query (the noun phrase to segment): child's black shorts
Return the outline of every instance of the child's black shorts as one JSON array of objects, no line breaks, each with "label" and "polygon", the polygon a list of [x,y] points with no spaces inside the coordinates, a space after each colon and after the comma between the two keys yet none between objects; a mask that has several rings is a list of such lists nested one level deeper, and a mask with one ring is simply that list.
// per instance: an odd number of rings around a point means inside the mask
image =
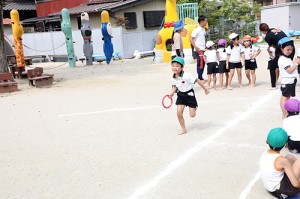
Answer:
[{"label": "child's black shorts", "polygon": [[229,72],[229,69],[226,69],[226,61],[224,60],[225,61],[221,61],[220,60],[219,65],[218,69],[219,67],[219,73],[224,73]]},{"label": "child's black shorts", "polygon": [[242,68],[242,66],[241,62],[236,63],[230,62],[229,63],[229,69]]},{"label": "child's black shorts", "polygon": [[218,67],[218,63],[216,62],[211,62],[207,64],[207,74],[219,73]]},{"label": "child's black shorts", "polygon": [[287,175],[284,172],[284,176],[282,180],[281,179],[280,187],[279,189],[273,192],[270,193],[276,197],[279,197],[280,194],[284,194],[290,196],[296,195],[296,194],[300,193],[300,189],[299,188],[295,188],[291,183]]},{"label": "child's black shorts", "polygon": [[257,64],[255,60],[253,61],[249,60],[245,60],[245,70],[256,70],[257,66]]},{"label": "child's black shorts", "polygon": [[300,74],[300,65],[298,65],[298,74]]},{"label": "child's black shorts", "polygon": [[281,87],[282,96],[287,97],[295,97],[295,93],[297,80],[295,77],[294,83],[290,84],[282,84]]},{"label": "child's black shorts", "polygon": [[268,63],[268,69],[271,70],[276,70],[274,69],[279,68],[278,65],[278,56],[276,57],[272,60],[269,60]]},{"label": "child's black shorts", "polygon": [[290,139],[290,135],[288,138],[287,144],[288,142],[288,149],[290,150],[294,150],[294,149],[298,151],[296,152],[300,152],[300,141],[294,141]]},{"label": "child's black shorts", "polygon": [[178,91],[177,94],[176,106],[177,105],[184,105],[189,107],[194,108],[198,107],[197,100],[196,102],[195,94],[193,89],[190,90],[186,92],[182,92]]}]

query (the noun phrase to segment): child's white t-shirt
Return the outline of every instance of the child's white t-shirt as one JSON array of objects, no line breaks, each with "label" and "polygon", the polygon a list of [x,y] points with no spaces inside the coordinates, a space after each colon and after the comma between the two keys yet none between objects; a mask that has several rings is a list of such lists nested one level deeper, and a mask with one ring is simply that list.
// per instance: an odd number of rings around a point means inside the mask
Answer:
[{"label": "child's white t-shirt", "polygon": [[[220,49],[217,49],[218,54],[219,52],[220,61],[226,61],[227,56],[226,49],[225,48],[219,48]],[[225,49],[225,53],[224,50],[224,49]]]},{"label": "child's white t-shirt", "polygon": [[210,50],[206,50],[204,53],[205,58],[206,56],[206,62],[209,63],[213,62],[217,62],[218,58],[217,57],[217,51],[214,49]]},{"label": "child's white t-shirt", "polygon": [[281,84],[292,84],[297,76],[298,78],[298,73],[297,68],[290,74],[287,72],[285,68],[293,66],[293,61],[289,58],[282,55],[281,55],[278,60],[278,65],[280,73],[282,77]]},{"label": "child's white t-shirt", "polygon": [[234,46],[231,50],[231,47],[229,46],[227,47],[226,52],[230,57],[229,58],[229,62],[236,63],[242,62],[241,61],[241,55],[244,51],[244,47],[243,46],[239,44],[238,46]]},{"label": "child's white t-shirt", "polygon": [[181,92],[186,92],[192,89],[193,89],[194,85],[197,80],[197,78],[196,78],[190,74],[185,72],[183,72],[180,77],[179,77],[176,79],[174,74],[172,80],[172,85],[177,87],[177,89]]},{"label": "child's white t-shirt", "polygon": [[259,48],[255,46],[252,45],[251,47],[244,47],[245,60],[251,60],[251,56],[252,56],[257,52],[259,51]]},{"label": "child's white t-shirt", "polygon": [[300,135],[299,131],[300,127],[300,115],[293,115],[295,116],[291,116],[284,119],[283,122],[282,128],[286,131],[291,140],[296,141],[300,141]]}]

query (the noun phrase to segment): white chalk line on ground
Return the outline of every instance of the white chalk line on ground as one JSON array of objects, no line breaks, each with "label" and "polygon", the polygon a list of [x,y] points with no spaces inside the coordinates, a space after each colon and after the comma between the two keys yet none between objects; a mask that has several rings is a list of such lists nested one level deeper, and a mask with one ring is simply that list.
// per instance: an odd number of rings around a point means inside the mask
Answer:
[{"label": "white chalk line on ground", "polygon": [[137,188],[134,193],[127,198],[128,199],[136,199],[141,196],[145,194],[148,191],[153,188],[162,180],[166,177],[173,171],[183,164],[197,152],[202,148],[209,145],[210,144],[219,137],[223,134],[229,129],[235,125],[240,123],[243,119],[244,120],[257,109],[265,105],[265,103],[270,101],[278,92],[279,91],[272,91],[272,92],[262,98],[258,101],[255,101],[252,106],[248,110],[243,112],[236,116],[236,118],[231,120],[227,124],[227,125],[221,128],[215,133],[210,136],[206,139],[197,143],[196,144],[195,146],[189,149],[182,155],[180,157],[169,164],[166,169],[161,172],[147,183]]},{"label": "white chalk line on ground", "polygon": [[246,199],[248,196],[252,188],[259,179],[260,177],[260,175],[258,171],[255,176],[248,185],[243,191],[240,196],[239,199]]},{"label": "white chalk line on ground", "polygon": [[146,106],[144,107],[127,108],[119,109],[113,109],[97,111],[88,112],[76,113],[64,114],[58,115],[58,117],[62,117],[75,116],[88,115],[97,114],[113,112],[131,111],[139,110],[152,109],[158,108],[162,108],[162,106]]},{"label": "white chalk line on ground", "polygon": [[[135,107],[123,108],[119,108],[103,110],[96,111],[84,112],[75,113],[61,114],[57,116],[59,117],[63,117],[80,116],[89,115],[100,114],[112,112],[116,112],[131,111],[136,111],[150,109],[162,108],[162,106],[145,106],[141,107]],[[213,103],[221,101],[225,101],[223,100],[211,100],[209,101],[204,101],[200,104]],[[248,99],[250,98],[238,98],[233,101],[238,101]],[[172,105],[172,109],[176,108],[176,106],[174,105]],[[239,114],[241,113],[236,113]],[[236,114],[235,112],[234,114]],[[253,98],[254,100],[254,97]]]}]

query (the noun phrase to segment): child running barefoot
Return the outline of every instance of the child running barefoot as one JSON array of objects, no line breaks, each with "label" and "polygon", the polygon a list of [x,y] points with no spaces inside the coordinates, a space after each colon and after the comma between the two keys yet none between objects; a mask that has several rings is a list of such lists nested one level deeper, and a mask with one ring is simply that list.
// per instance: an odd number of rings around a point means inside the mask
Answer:
[{"label": "child running barefoot", "polygon": [[225,86],[226,88],[228,85],[229,69],[226,68],[226,58],[227,56],[226,51],[226,47],[227,41],[224,39],[220,39],[218,42],[218,47],[217,51],[219,59],[219,73],[220,83],[219,88],[222,89],[223,89],[223,73],[225,73],[225,79],[226,77]]},{"label": "child running barefoot", "polygon": [[178,134],[180,135],[183,134],[187,133],[185,122],[183,117],[183,113],[185,106],[189,106],[189,112],[191,117],[195,117],[196,115],[196,109],[198,105],[196,100],[195,95],[193,88],[193,85],[197,82],[202,88],[205,92],[205,94],[209,94],[209,91],[202,82],[198,79],[187,73],[183,71],[184,64],[184,60],[180,57],[176,57],[171,62],[172,66],[173,76],[172,81],[172,85],[173,87],[169,97],[172,98],[176,91],[177,93],[177,98],[176,102],[177,108],[177,114],[178,120],[182,129]]},{"label": "child running barefoot", "polygon": [[293,60],[295,53],[294,41],[287,37],[283,37],[285,38],[280,39],[278,43],[278,46],[276,50],[276,55],[279,56],[278,63],[280,73],[282,77],[281,84],[281,89],[282,95],[280,101],[280,105],[282,112],[282,116],[283,120],[287,116],[287,112],[284,108],[284,105],[287,100],[291,97],[295,97],[296,93],[295,91],[296,89],[296,85],[298,74],[297,67],[298,69],[298,64],[300,64],[300,58],[296,58],[293,62]]},{"label": "child running barefoot", "polygon": [[217,59],[218,61],[217,55],[217,51],[215,50],[214,43],[213,41],[208,41],[206,44],[207,49],[204,53],[204,60],[207,65],[207,71],[208,79],[207,86],[210,90],[211,77],[213,74],[213,88],[216,89],[216,75],[218,72],[218,66]]},{"label": "child running barefoot", "polygon": [[286,145],[288,138],[286,131],[281,128],[273,128],[269,133],[267,137],[267,143],[270,148],[263,153],[260,159],[260,174],[264,187],[273,195],[278,198],[284,198],[283,194],[288,196],[292,196],[300,193],[300,183],[299,179],[300,175],[300,161],[290,154],[283,157],[280,153],[281,149]]},{"label": "child running barefoot", "polygon": [[[245,73],[249,83],[248,85],[251,87],[255,87],[256,81],[256,76],[255,71],[257,67],[256,59],[255,58],[259,55],[261,51],[258,47],[254,46],[250,35],[245,35],[243,38],[243,42],[245,58]],[[251,72],[252,79],[251,81],[250,74],[250,70]]]},{"label": "child running barefoot", "polygon": [[228,69],[230,69],[230,71],[227,89],[230,90],[232,90],[232,85],[231,85],[234,74],[235,69],[237,70],[238,78],[238,83],[240,88],[242,88],[242,75],[241,71],[243,66],[245,66],[245,61],[244,50],[243,46],[239,44],[239,35],[235,33],[231,33],[229,36],[229,38],[231,41],[230,46],[228,46],[226,52],[227,52],[226,67]]}]

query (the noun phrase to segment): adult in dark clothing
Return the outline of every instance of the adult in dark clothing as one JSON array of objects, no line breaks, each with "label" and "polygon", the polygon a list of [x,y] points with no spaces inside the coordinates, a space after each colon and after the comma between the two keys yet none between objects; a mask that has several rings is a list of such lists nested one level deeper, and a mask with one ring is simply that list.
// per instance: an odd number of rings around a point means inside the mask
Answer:
[{"label": "adult in dark clothing", "polygon": [[279,75],[278,62],[278,58],[279,58],[274,52],[272,48],[276,49],[278,45],[278,41],[283,38],[288,36],[282,31],[274,28],[269,28],[269,26],[265,23],[261,23],[259,27],[260,30],[265,40],[268,44],[268,46],[269,46],[267,50],[270,56],[270,59],[268,63],[268,69],[270,70],[271,84],[272,88],[275,89],[276,89],[276,85]]}]

